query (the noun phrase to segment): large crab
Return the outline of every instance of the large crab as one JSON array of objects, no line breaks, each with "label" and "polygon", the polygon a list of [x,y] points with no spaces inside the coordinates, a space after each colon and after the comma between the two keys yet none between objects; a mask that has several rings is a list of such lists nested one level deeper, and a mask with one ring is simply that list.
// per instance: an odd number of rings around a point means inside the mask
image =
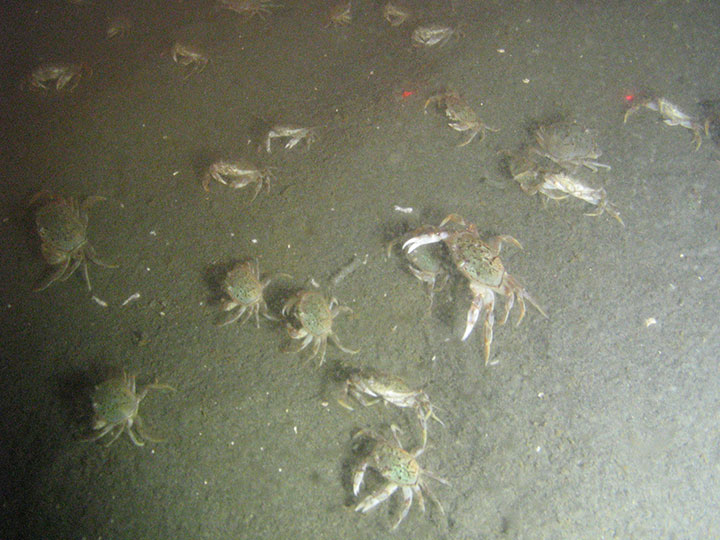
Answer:
[{"label": "large crab", "polygon": [[441,512],[444,513],[442,505],[429,488],[425,479],[430,478],[449,486],[449,482],[420,467],[416,458],[423,453],[424,447],[413,452],[409,452],[403,449],[396,433],[397,428],[392,425],[395,442],[391,442],[378,435],[368,431],[360,430],[352,438],[356,440],[363,439],[369,444],[369,451],[356,467],[353,476],[353,492],[357,497],[363,482],[365,473],[368,468],[375,470],[386,480],[386,484],[378,491],[366,497],[355,507],[356,511],[366,513],[387,499],[400,488],[403,496],[402,511],[392,528],[396,529],[408,513],[414,497],[417,497],[421,510],[425,511],[423,492],[436,503]]},{"label": "large crab", "polygon": [[35,291],[44,290],[56,281],[67,280],[82,264],[84,277],[89,291],[91,288],[87,266],[88,259],[98,265],[114,269],[117,265],[106,263],[99,258],[86,236],[88,221],[87,210],[97,202],[104,200],[104,197],[95,196],[89,197],[81,203],[71,197],[66,198],[48,191],[41,191],[30,199],[30,205],[40,204],[35,212],[36,229],[41,241],[41,254],[49,265],[56,267],[40,284],[35,287]]},{"label": "large crab", "polygon": [[[443,241],[447,247],[457,269],[468,279],[473,298],[467,317],[466,326],[462,338],[463,342],[469,337],[481,313],[483,313],[484,340],[485,350],[484,356],[486,365],[489,359],[490,347],[493,337],[495,292],[506,297],[505,311],[500,323],[504,324],[507,320],[516,296],[520,307],[519,317],[516,324],[519,325],[525,314],[525,300],[529,301],[543,316],[548,317],[540,306],[517,280],[507,273],[499,256],[503,241],[521,248],[521,244],[512,236],[502,235],[482,241],[475,225],[466,223],[462,217],[456,214],[450,214],[435,228],[425,233],[409,239],[402,245],[409,253],[424,245]],[[464,228],[458,230],[444,227],[449,223],[455,223]]]}]

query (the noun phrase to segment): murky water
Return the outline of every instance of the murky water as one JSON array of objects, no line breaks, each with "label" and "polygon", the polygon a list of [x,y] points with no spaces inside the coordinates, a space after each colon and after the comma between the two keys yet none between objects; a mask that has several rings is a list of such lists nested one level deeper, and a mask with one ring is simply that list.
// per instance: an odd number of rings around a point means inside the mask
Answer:
[{"label": "murky water", "polygon": [[[431,421],[428,446],[418,462],[453,485],[428,481],[446,513],[428,501],[424,516],[415,503],[393,538],[711,538],[720,534],[713,494],[718,491],[717,392],[720,151],[708,138],[695,153],[690,130],[663,125],[657,113],[643,108],[623,123],[624,96],[642,89],[666,98],[690,114],[700,114],[699,101],[718,98],[717,29],[720,7],[706,2],[406,2],[414,18],[396,29],[381,19],[381,2],[355,0],[350,27],[327,27],[327,3],[286,1],[265,18],[246,19],[205,2],[186,1],[113,3],[97,0],[90,5],[40,1],[13,6],[13,26],[2,33],[7,57],[3,81],[2,297],[3,511],[21,538],[386,538],[401,509],[399,494],[365,516],[352,511],[353,431],[399,425],[406,448],[422,442],[413,413],[379,405],[348,411],[337,404],[345,366],[375,366],[426,389],[446,427]],[[471,293],[458,275],[436,294],[429,314],[427,293],[398,254],[386,257],[386,242],[420,224],[436,224],[452,212],[476,224],[482,237],[511,234],[525,249],[504,248],[502,262],[549,314],[547,320],[530,306],[521,326],[496,324],[489,367],[484,366],[482,329],[460,342]],[[556,119],[577,121],[594,131],[610,170],[584,176],[607,191],[627,226],[607,216],[587,217],[592,208],[578,200],[544,204],[522,192],[502,168],[502,153],[531,145],[533,128]],[[282,272],[265,291],[272,313],[311,279],[353,311],[334,320],[342,344],[362,351],[351,357],[329,344],[325,366],[284,350],[293,345],[279,322],[218,327],[222,275],[233,263],[257,257],[263,276]],[[88,295],[80,272],[39,294],[31,291],[45,269],[25,203],[41,188],[81,198],[100,194],[108,199],[91,209],[88,236],[101,258],[121,264],[118,270],[89,265],[94,291]],[[176,393],[150,392],[141,405],[142,416],[164,442],[136,448],[125,434],[109,447],[80,441],[89,428],[88,390],[109,371],[123,370],[176,387]],[[248,205],[253,189],[232,191],[215,182],[204,192],[200,174],[212,159],[240,156],[275,171],[273,188]],[[93,70],[70,95],[19,91],[20,80],[42,61],[85,61]],[[422,108],[428,96],[449,89],[459,93],[494,132],[459,149],[466,136],[449,129],[442,115]],[[315,126],[319,140],[306,149],[263,151],[263,136],[273,123]],[[426,23],[445,23],[463,32],[439,49],[418,49],[409,45],[412,29]],[[188,78],[167,53],[177,39],[205,49],[209,66]],[[107,41],[106,23],[120,13],[134,21],[130,34]],[[368,261],[334,285],[332,279],[354,256]],[[361,497],[382,486],[382,478],[370,473]]]}]

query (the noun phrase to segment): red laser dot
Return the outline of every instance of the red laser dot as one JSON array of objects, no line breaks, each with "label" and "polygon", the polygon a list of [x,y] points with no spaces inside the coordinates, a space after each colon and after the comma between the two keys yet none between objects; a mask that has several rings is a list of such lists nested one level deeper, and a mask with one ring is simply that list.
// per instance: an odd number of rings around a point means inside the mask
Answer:
[{"label": "red laser dot", "polygon": [[406,98],[411,96],[415,93],[412,91],[404,90],[401,95],[402,98]]},{"label": "red laser dot", "polygon": [[626,95],[625,96],[626,101],[632,101],[634,99],[634,95],[630,94]]}]

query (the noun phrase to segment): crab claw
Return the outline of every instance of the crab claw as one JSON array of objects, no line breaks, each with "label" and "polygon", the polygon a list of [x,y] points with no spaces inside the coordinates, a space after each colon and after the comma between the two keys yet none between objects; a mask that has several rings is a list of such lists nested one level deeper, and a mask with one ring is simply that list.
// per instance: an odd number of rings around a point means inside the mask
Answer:
[{"label": "crab claw", "polygon": [[421,246],[439,242],[449,237],[450,233],[442,231],[419,235],[409,239],[403,244],[402,249],[410,253]]}]

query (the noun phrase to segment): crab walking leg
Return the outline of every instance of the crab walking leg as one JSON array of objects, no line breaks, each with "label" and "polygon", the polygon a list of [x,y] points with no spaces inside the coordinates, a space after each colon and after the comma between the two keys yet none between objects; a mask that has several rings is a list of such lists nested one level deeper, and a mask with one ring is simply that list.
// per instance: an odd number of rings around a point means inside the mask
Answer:
[{"label": "crab walking leg", "polygon": [[[468,312],[465,330],[461,340],[464,341],[469,337],[482,311],[489,311],[490,317],[493,317],[494,299],[494,295],[493,291],[484,287],[471,287],[474,294],[471,306]],[[491,318],[490,329],[491,339],[492,341],[492,320]],[[488,315],[485,316],[485,325],[487,326]]]},{"label": "crab walking leg", "polygon": [[[403,500],[402,505],[402,510],[398,518],[392,528],[393,530],[397,528],[407,515],[408,514],[413,501],[413,491],[419,495],[419,501],[422,501],[422,495],[419,488],[417,486],[410,488],[412,487],[403,486],[402,489]],[[425,510],[424,502],[420,503],[423,514]]]}]

